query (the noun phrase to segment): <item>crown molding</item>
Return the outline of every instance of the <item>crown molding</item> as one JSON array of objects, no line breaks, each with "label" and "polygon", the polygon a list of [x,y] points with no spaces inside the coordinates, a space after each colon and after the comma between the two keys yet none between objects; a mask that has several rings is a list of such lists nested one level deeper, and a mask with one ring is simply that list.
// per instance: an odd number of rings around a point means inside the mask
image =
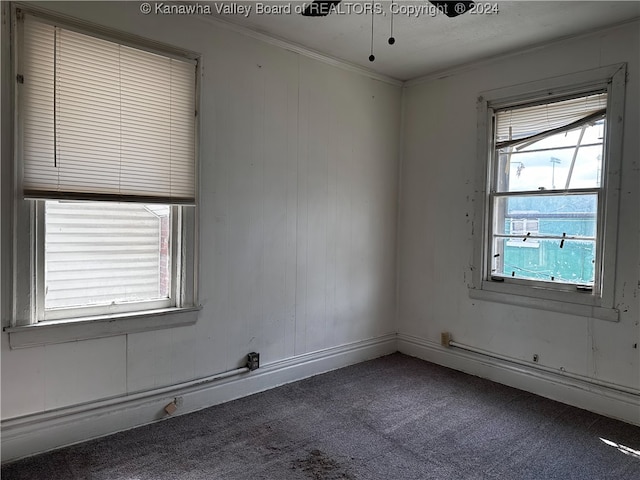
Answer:
[{"label": "crown molding", "polygon": [[467,72],[524,54],[535,52],[571,40],[575,40],[609,32],[625,26],[635,24],[640,26],[640,16],[635,18],[614,24],[604,28],[573,35],[569,35],[505,53],[486,57],[481,59],[436,71],[408,80],[403,83],[403,87],[411,87]]},{"label": "crown molding", "polygon": [[247,36],[268,44],[290,51],[332,66],[368,77],[372,79],[396,86],[403,86],[405,82],[401,80],[394,78],[337,58],[308,48],[273,35],[268,35],[230,21],[210,16],[196,16],[197,19],[214,26],[220,28]]}]

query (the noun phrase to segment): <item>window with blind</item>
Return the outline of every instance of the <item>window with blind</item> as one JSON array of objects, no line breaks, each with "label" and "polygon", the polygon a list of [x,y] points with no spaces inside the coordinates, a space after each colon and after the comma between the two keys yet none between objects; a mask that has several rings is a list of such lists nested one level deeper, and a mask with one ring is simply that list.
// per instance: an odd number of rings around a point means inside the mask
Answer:
[{"label": "window with blind", "polygon": [[18,189],[23,200],[20,208],[32,217],[27,234],[34,240],[30,255],[32,293],[27,318],[17,318],[16,325],[50,321],[89,319],[124,314],[164,311],[195,306],[195,276],[196,135],[196,94],[197,62],[194,56],[169,48],[123,43],[101,31],[94,34],[51,19],[17,11],[17,23]]},{"label": "window with blind", "polygon": [[44,201],[44,252],[41,270],[36,277],[44,286],[39,315],[41,321],[100,314],[108,311],[112,313],[163,308],[175,306],[175,294],[172,270],[176,261],[173,229],[171,223],[176,220],[169,205],[140,203]]},{"label": "window with blind", "polygon": [[478,176],[476,221],[482,226],[474,232],[474,257],[469,294],[473,298],[589,316],[615,321],[618,317],[614,304],[616,248],[618,225],[618,206],[626,73],[626,65],[620,64],[485,92],[478,100],[478,158],[481,169]]},{"label": "window with blind", "polygon": [[[585,289],[592,289],[596,284],[596,273],[600,271],[601,257],[598,252],[598,205],[603,199],[602,173],[604,158],[607,92],[597,92],[547,103],[511,107],[494,111],[495,143],[491,190],[489,203],[491,210],[491,277],[501,279],[505,278],[532,280],[557,284],[578,285]],[[535,246],[536,250],[521,248]]]}]

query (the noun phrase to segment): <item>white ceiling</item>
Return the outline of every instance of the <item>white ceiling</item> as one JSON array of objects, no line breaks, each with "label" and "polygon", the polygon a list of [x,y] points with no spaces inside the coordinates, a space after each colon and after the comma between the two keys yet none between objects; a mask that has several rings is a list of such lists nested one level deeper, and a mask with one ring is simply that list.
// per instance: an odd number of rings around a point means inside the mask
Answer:
[{"label": "white ceiling", "polygon": [[[400,13],[393,16],[395,45],[388,45],[391,19],[389,0],[377,0],[386,13],[374,16],[374,62],[369,62],[371,35],[371,14],[345,13],[333,13],[326,17],[307,17],[294,13],[295,7],[303,3],[298,1],[275,1],[265,0],[261,3],[284,6],[291,4],[292,14],[256,14],[256,2],[210,2],[213,16],[226,21],[374,71],[399,80],[409,80],[467,63],[558,39],[591,31],[640,17],[640,0],[619,1],[507,1],[485,2],[498,7],[498,14],[465,14],[451,19],[440,13],[415,17]],[[220,5],[243,5],[252,7],[250,15],[217,13]],[[372,0],[342,0],[343,11],[349,2],[354,10],[360,10]],[[395,0],[401,7],[431,5],[424,0]]]}]

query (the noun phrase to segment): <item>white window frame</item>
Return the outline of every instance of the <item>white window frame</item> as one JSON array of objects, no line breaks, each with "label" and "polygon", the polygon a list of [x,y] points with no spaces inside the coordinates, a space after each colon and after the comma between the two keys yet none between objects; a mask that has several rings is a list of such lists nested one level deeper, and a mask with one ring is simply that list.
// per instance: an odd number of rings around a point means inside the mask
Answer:
[{"label": "white window frame", "polygon": [[[472,271],[472,282],[469,288],[470,298],[558,312],[618,322],[619,313],[614,304],[616,256],[618,225],[619,193],[626,76],[626,64],[619,64],[577,73],[484,92],[479,96],[477,105],[478,121],[477,151],[478,155],[476,186]],[[607,124],[605,144],[605,173],[603,177],[603,203],[598,205],[599,235],[596,248],[600,248],[600,272],[595,272],[600,282],[597,289],[580,289],[573,285],[553,284],[532,280],[501,278],[492,279],[490,268],[490,229],[492,214],[489,201],[494,158],[493,121],[494,110],[591,92],[598,90],[607,90]]]},{"label": "white window frame", "polygon": [[182,251],[182,212],[185,208],[174,205],[170,206],[170,226],[171,286],[168,298],[164,299],[124,302],[118,302],[109,304],[67,307],[51,309],[46,309],[44,304],[45,298],[45,243],[46,229],[45,200],[33,200],[34,206],[31,213],[32,223],[31,227],[34,237],[35,259],[33,266],[32,278],[35,283],[34,288],[36,292],[34,309],[32,313],[37,323],[49,321],[128,313],[141,312],[179,307],[184,303],[184,292],[179,288],[182,284],[182,272],[180,251]]},{"label": "white window frame", "polygon": [[[17,82],[18,48],[16,40],[18,10],[82,33],[157,53],[196,60],[196,106],[199,102],[200,68],[201,59],[198,54],[149,41],[125,34],[51,14],[36,7],[4,3],[2,7],[3,18],[11,17],[11,29],[3,29],[2,48],[2,136],[11,140],[2,144],[2,176],[1,180],[3,228],[2,237],[2,329],[9,334],[10,348],[20,348],[191,325],[197,321],[199,307],[197,286],[198,214],[197,200],[195,206],[172,206],[172,240],[179,247],[172,255],[172,283],[176,285],[170,307],[153,303],[133,311],[117,307],[89,308],[80,316],[58,315],[45,319],[43,315],[43,254],[44,200],[23,200],[20,173],[20,117]],[[199,120],[196,114],[196,173],[198,170],[198,142]]]}]

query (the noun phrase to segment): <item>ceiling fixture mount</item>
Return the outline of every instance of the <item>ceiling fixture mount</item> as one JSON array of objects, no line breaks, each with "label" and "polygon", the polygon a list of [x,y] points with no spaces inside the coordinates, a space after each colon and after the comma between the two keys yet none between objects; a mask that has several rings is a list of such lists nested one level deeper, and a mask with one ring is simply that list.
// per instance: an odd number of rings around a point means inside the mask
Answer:
[{"label": "ceiling fixture mount", "polygon": [[375,17],[373,9],[374,0],[371,0],[371,7],[372,5],[371,14],[371,53],[369,57],[369,61],[371,62],[375,61],[375,56],[373,51],[374,45],[374,21]]},{"label": "ceiling fixture mount", "polygon": [[388,44],[390,45],[394,45],[395,43],[395,38],[393,35],[393,27],[394,13],[393,6],[395,5],[395,1],[393,0],[392,1],[391,21],[390,36],[388,39]]},{"label": "ceiling fixture mount", "polygon": [[[429,0],[429,2],[448,17],[452,18],[463,14],[472,8],[476,3],[472,1],[445,1]],[[323,17],[328,15],[337,9],[341,0],[315,0],[307,5],[301,14],[310,17]],[[370,11],[372,16],[371,35],[371,50],[369,60],[371,62],[375,61],[375,56],[373,50],[373,40],[374,18],[376,11],[374,0],[371,0],[371,6]],[[389,45],[395,45],[396,39],[393,35],[393,7],[391,14],[391,31],[388,40]],[[392,4],[396,2],[392,0]]]},{"label": "ceiling fixture mount", "polygon": [[302,13],[303,17],[304,16],[316,17],[327,16],[333,9],[341,0],[315,0],[307,6]]},{"label": "ceiling fixture mount", "polygon": [[435,6],[448,17],[452,18],[462,14],[470,10],[474,3],[473,1],[440,1],[428,0]]},{"label": "ceiling fixture mount", "polygon": [[[451,18],[456,17],[470,10],[474,3],[473,1],[445,1],[429,0],[429,2],[437,7],[442,13]],[[303,16],[316,17],[321,17],[329,15],[342,0],[315,0],[306,6],[302,13]]]}]

